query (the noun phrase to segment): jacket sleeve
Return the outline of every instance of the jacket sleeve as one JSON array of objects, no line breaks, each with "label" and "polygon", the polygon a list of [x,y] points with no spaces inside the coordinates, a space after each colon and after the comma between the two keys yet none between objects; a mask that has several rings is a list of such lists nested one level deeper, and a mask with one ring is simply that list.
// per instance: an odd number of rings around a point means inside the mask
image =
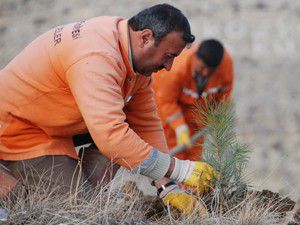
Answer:
[{"label": "jacket sleeve", "polygon": [[181,92],[181,83],[178,74],[171,74],[170,72],[166,74],[161,74],[158,76],[162,76],[158,83],[156,84],[157,88],[156,93],[156,101],[158,105],[159,109],[159,113],[164,125],[170,126],[174,130],[180,126],[186,124],[183,113],[179,104],[179,100]]},{"label": "jacket sleeve", "polygon": [[233,87],[234,75],[233,63],[232,60],[230,60],[225,70],[224,71],[223,78],[224,76],[224,81],[222,85],[222,89],[220,93],[217,94],[216,99],[219,102],[224,99],[226,100],[224,101],[229,101],[231,100]]},{"label": "jacket sleeve", "polygon": [[154,96],[153,91],[151,87],[152,79],[146,78],[147,79],[144,83],[142,87],[140,87],[138,91],[134,94],[125,111],[127,120],[129,124],[130,128],[132,128],[143,140],[151,145],[158,150],[165,153],[169,153],[160,119],[157,114],[157,109],[156,105],[154,101]]},{"label": "jacket sleeve", "polygon": [[140,138],[137,133],[130,129],[129,124],[125,121],[126,117],[123,110],[124,106],[124,100],[122,94],[122,74],[123,72],[118,65],[117,60],[105,55],[95,54],[78,61],[69,68],[66,74],[66,79],[72,93],[89,131],[95,143],[99,149],[104,155],[120,165],[130,169],[137,167],[151,155],[153,147]]}]

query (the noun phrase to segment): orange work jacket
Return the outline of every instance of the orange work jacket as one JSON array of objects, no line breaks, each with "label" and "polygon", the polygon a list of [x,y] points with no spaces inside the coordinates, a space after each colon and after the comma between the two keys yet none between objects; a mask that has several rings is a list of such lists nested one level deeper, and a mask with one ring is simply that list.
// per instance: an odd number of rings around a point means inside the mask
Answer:
[{"label": "orange work jacket", "polygon": [[66,155],[77,159],[71,136],[89,132],[101,152],[115,162],[127,168],[135,168],[149,156],[153,146],[164,153],[168,151],[161,123],[158,116],[151,86],[151,79],[134,73],[129,58],[129,33],[127,20],[115,17],[98,17],[89,20],[57,27],[42,35],[31,43],[0,72],[0,159],[7,160],[24,160],[46,155]]},{"label": "orange work jacket", "polygon": [[[197,91],[194,79],[192,75],[194,71],[194,63],[198,46],[193,46],[192,48],[184,50],[174,61],[171,71],[161,70],[153,75],[153,86],[155,93],[155,100],[158,106],[159,115],[162,121],[169,149],[176,147],[176,138],[175,129],[182,125],[188,125],[191,135],[195,134],[202,126],[197,120],[194,115],[195,102],[203,106],[203,100]],[[227,51],[225,49],[223,58],[216,70],[209,79],[202,95],[219,101],[225,96],[230,99],[233,86],[233,62]],[[202,139],[201,139],[196,146],[177,155],[177,157],[183,159],[198,160],[201,155],[201,145]],[[221,88],[223,91],[220,92]]]}]

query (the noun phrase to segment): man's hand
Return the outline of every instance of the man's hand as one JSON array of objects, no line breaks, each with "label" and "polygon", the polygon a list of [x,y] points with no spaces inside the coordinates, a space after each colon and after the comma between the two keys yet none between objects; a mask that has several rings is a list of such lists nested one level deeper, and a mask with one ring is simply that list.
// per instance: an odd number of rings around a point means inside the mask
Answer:
[{"label": "man's hand", "polygon": [[219,173],[214,170],[213,167],[208,164],[204,162],[198,161],[200,162],[190,162],[190,167],[186,177],[183,182],[185,184],[192,187],[196,188],[201,196],[204,193],[209,192],[214,186],[215,179],[219,178]]},{"label": "man's hand", "polygon": [[188,125],[183,125],[181,126],[176,129],[176,133],[177,145],[179,145],[183,144],[188,148],[190,148],[192,144],[191,143],[189,132],[189,130],[187,126]]},{"label": "man's hand", "polygon": [[175,158],[175,165],[170,177],[171,179],[175,179],[184,184],[191,187],[196,189],[198,194],[201,196],[204,193],[209,192],[214,186],[215,181],[219,178],[219,173],[213,169],[213,167],[206,163],[201,161],[195,162],[188,160],[180,160]]},{"label": "man's hand", "polygon": [[207,217],[207,212],[205,208],[200,201],[198,201],[196,197],[193,196],[188,194],[179,188],[177,184],[172,182],[167,184],[162,189],[162,190],[159,194],[160,199],[161,199],[166,206],[169,206],[175,208],[185,215],[189,216],[196,212],[200,213],[203,217]]}]

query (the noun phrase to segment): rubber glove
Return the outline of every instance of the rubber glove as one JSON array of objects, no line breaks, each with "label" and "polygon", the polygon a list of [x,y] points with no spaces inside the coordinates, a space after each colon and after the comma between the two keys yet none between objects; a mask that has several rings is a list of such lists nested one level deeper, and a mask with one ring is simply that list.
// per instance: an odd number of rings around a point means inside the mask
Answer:
[{"label": "rubber glove", "polygon": [[189,174],[183,182],[185,184],[191,187],[193,187],[197,189],[200,196],[204,193],[208,193],[214,186],[215,181],[219,178],[219,173],[214,170],[213,167],[208,164],[204,162],[199,161],[197,162],[191,162],[191,166]]},{"label": "rubber glove", "polygon": [[178,180],[179,182],[191,187],[196,188],[200,196],[204,193],[209,192],[214,186],[215,181],[219,178],[219,173],[213,169],[213,167],[208,164],[204,162],[198,161],[196,162],[188,160],[180,160],[176,158],[175,159],[175,164],[174,169],[170,177],[172,179]]},{"label": "rubber glove", "polygon": [[189,216],[195,213],[200,213],[203,217],[207,217],[207,213],[206,209],[200,200],[199,202],[195,196],[188,194],[184,191],[180,189],[176,183],[177,182],[171,181],[170,183],[166,184],[162,190],[159,194],[160,199],[162,200],[165,206],[169,206],[175,208],[185,215]]},{"label": "rubber glove", "polygon": [[190,139],[189,130],[187,125],[183,125],[179,127],[176,130],[176,135],[177,145],[179,145],[183,144],[188,148],[190,148],[192,144],[191,143]]}]

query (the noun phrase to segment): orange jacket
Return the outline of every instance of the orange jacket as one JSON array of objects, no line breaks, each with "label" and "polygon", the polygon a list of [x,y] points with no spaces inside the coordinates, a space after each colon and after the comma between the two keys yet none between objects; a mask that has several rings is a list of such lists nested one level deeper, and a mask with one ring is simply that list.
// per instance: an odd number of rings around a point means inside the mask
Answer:
[{"label": "orange jacket", "polygon": [[[193,113],[194,104],[197,100],[201,104],[203,104],[203,100],[199,97],[193,77],[195,54],[199,46],[193,46],[192,48],[184,50],[175,60],[172,68],[170,71],[162,70],[153,75],[153,86],[155,93],[155,98],[158,108],[159,115],[162,120],[163,125],[168,144],[170,149],[176,146],[176,140],[175,131],[179,126],[187,124],[192,135],[199,130],[199,126],[201,127],[195,120]],[[233,85],[233,63],[231,57],[225,49],[224,56],[219,66],[210,78],[202,95],[213,97],[217,101],[221,100],[225,95],[230,98]],[[225,92],[216,93],[214,92],[220,88],[224,88]],[[196,161],[196,157],[178,157],[181,158],[188,158]],[[199,147],[193,151],[199,150]],[[194,154],[190,152],[189,155]]]},{"label": "orange jacket", "polygon": [[1,86],[0,99],[0,159],[9,160],[20,160],[33,158],[45,155],[66,155],[77,158],[72,141],[72,136],[89,131],[94,141],[103,154],[112,159],[119,164],[128,168],[136,167],[151,154],[152,146],[163,152],[168,152],[160,120],[157,114],[151,87],[151,79],[134,73],[129,60],[128,27],[127,20],[114,17],[98,17],[90,20],[57,27],[42,35],[32,42],[6,67],[0,71],[0,82]]}]

